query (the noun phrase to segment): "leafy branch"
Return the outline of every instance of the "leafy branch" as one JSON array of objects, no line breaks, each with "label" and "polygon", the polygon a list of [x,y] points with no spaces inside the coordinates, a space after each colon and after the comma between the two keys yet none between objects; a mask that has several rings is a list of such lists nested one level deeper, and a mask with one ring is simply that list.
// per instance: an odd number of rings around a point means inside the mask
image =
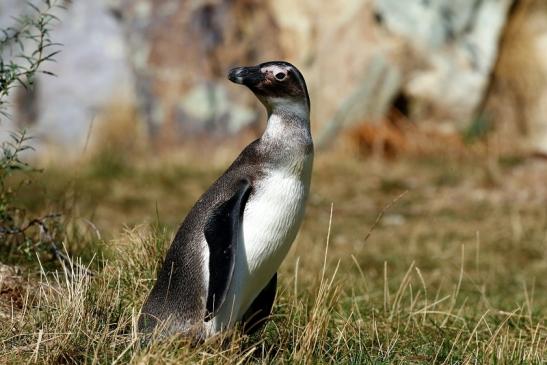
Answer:
[{"label": "leafy branch", "polygon": [[14,19],[16,25],[0,30],[0,115],[8,116],[5,110],[8,96],[11,90],[18,85],[28,88],[33,86],[35,75],[41,73],[53,75],[50,71],[40,69],[45,62],[54,62],[54,57],[61,51],[56,48],[61,45],[52,41],[50,35],[52,28],[59,20],[53,13],[56,8],[64,8],[62,0],[44,0],[38,5],[27,2],[30,12]]},{"label": "leafy branch", "polygon": [[[50,250],[62,263],[65,257],[55,243],[61,232],[60,214],[46,214],[40,218],[30,217],[21,204],[20,188],[23,184],[30,183],[30,179],[22,176],[26,173],[38,171],[22,159],[25,152],[33,150],[30,144],[31,139],[25,131],[11,133],[9,139],[0,144],[0,251],[8,254],[0,256],[7,259],[12,253],[17,252],[31,258],[39,251]],[[7,99],[12,89],[19,86],[26,88],[32,88],[37,73],[54,74],[43,69],[44,63],[54,61],[54,57],[60,52],[58,48],[59,44],[52,41],[50,35],[54,25],[60,21],[53,13],[57,8],[64,8],[63,4],[64,0],[41,0],[27,3],[28,13],[14,19],[14,25],[0,30],[0,115],[10,117],[6,112]]]},{"label": "leafy branch", "polygon": [[[17,193],[22,184],[26,182],[24,179],[22,183],[14,184],[9,178],[21,172],[31,172],[36,170],[21,159],[23,152],[34,149],[28,144],[31,139],[27,134],[25,130],[20,132],[10,134],[10,139],[1,143],[0,148],[0,244],[5,246],[9,249],[17,248],[28,253],[31,252],[30,248],[35,248],[46,241],[50,241],[48,231],[48,224],[60,215],[53,214],[37,219],[32,219],[25,223],[25,210],[17,205]],[[30,228],[39,226],[40,230],[39,236],[30,234]],[[44,241],[44,237],[48,238]]]}]

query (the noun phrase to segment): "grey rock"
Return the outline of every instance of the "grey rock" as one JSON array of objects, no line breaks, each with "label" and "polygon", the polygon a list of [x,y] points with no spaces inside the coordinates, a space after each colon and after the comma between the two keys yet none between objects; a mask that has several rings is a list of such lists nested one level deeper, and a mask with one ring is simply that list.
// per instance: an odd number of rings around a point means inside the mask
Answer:
[{"label": "grey rock", "polygon": [[[55,13],[61,20],[50,35],[55,42],[62,44],[61,53],[55,56],[55,63],[44,63],[44,70],[54,73],[55,77],[41,74],[37,77],[35,101],[37,110],[37,120],[32,124],[31,133],[40,142],[44,142],[79,152],[84,144],[90,123],[105,106],[117,99],[131,99],[132,77],[126,57],[126,50],[122,30],[112,15],[101,1],[80,1],[72,2],[66,11],[60,9]],[[1,125],[3,130],[20,127],[17,113],[12,113],[13,119]],[[17,9],[21,12],[26,8],[19,5]]]},{"label": "grey rock", "polygon": [[412,50],[414,62],[419,61],[426,65],[422,68],[413,68],[406,76],[408,81],[403,89],[408,95],[438,111],[436,115],[422,115],[417,117],[439,117],[466,124],[481,102],[497,57],[499,41],[512,0],[410,0],[402,2],[395,0],[375,0],[376,12],[382,15],[383,25],[392,33],[403,39]]}]

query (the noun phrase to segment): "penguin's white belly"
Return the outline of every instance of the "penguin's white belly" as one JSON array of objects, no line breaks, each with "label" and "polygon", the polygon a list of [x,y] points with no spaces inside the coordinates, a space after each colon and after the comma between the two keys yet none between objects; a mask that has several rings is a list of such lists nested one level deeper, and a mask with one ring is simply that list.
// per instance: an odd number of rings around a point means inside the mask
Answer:
[{"label": "penguin's white belly", "polygon": [[242,245],[245,250],[245,256],[242,261],[246,261],[247,267],[240,267],[240,271],[250,274],[245,287],[244,296],[253,296],[247,299],[248,305],[272,277],[279,267],[296,236],[303,217],[308,188],[307,184],[296,176],[275,172],[270,175],[257,189],[255,196],[247,203],[243,221]]},{"label": "penguin's white belly", "polygon": [[236,321],[240,320],[255,298],[275,274],[291,246],[296,236],[303,217],[309,189],[309,171],[304,171],[300,174],[296,174],[292,171],[270,171],[256,186],[245,207],[241,239],[238,243],[234,273],[227,297],[225,302],[215,319],[217,331],[224,327],[230,327]]}]

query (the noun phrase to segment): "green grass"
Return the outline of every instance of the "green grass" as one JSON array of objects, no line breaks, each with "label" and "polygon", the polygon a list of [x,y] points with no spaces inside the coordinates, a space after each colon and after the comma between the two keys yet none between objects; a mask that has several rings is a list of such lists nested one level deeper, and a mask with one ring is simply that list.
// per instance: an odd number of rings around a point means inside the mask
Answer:
[{"label": "green grass", "polygon": [[172,337],[143,347],[135,329],[138,312],[154,280],[158,265],[180,221],[196,199],[222,171],[230,160],[150,157],[134,159],[98,157],[71,167],[51,164],[33,185],[26,186],[21,203],[37,214],[59,210],[64,213],[66,249],[73,259],[93,268],[95,276],[85,276],[78,266],[61,266],[45,254],[33,262],[20,261],[21,273],[0,281],[0,362],[15,363],[261,363],[419,364],[448,363],[538,364],[547,362],[547,165],[519,159],[519,164],[500,164],[503,179],[493,187],[479,158],[430,157],[422,159],[409,158],[391,162],[357,159],[338,153],[326,153],[317,157],[307,213],[299,236],[280,269],[278,291],[272,318],[262,332],[248,339],[236,329],[198,346],[190,346],[184,338]]}]

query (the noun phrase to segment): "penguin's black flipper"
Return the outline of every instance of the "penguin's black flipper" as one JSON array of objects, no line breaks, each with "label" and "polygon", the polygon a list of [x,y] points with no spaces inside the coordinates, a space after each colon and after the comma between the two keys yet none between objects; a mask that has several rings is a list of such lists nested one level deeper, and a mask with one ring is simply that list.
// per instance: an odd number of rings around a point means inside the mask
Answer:
[{"label": "penguin's black flipper", "polygon": [[221,306],[225,299],[230,282],[234,271],[236,250],[241,230],[242,219],[245,205],[251,189],[250,181],[243,179],[239,181],[232,196],[226,201],[220,204],[211,214],[206,223],[204,230],[205,237],[209,247],[209,281],[206,308],[207,312],[206,320],[210,320]]},{"label": "penguin's black flipper", "polygon": [[243,324],[243,332],[249,335],[256,332],[263,327],[266,322],[266,318],[270,315],[276,294],[277,278],[277,274],[276,272],[264,289],[260,292],[242,318]]}]

